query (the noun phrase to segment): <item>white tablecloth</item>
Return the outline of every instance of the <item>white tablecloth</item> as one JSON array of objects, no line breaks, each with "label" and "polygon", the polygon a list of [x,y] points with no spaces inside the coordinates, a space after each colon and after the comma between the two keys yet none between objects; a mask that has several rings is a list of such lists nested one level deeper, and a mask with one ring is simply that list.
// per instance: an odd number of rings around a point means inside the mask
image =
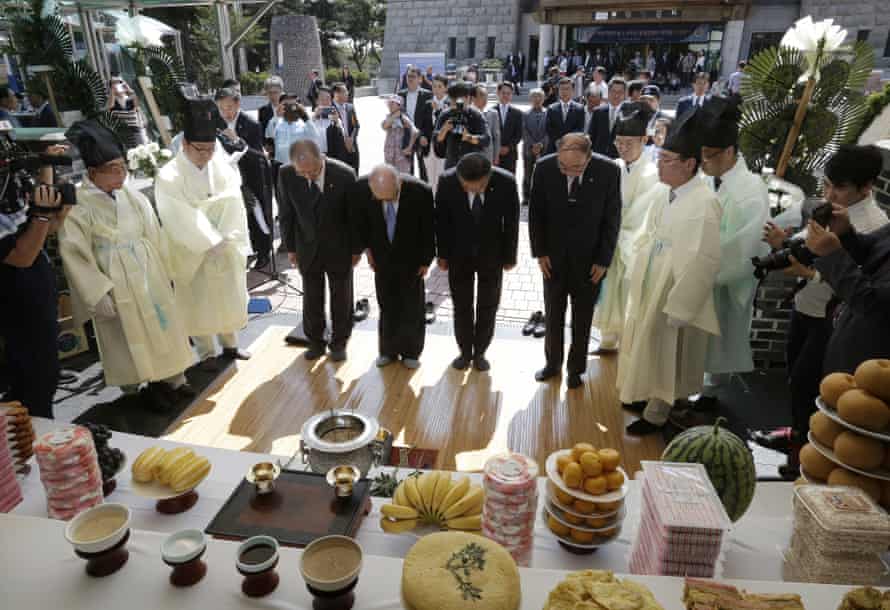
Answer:
[{"label": "white tablecloth", "polygon": [[[3,568],[0,578],[0,605],[3,609],[71,610],[94,610],[101,608],[136,610],[223,610],[239,608],[309,610],[311,601],[299,571],[300,550],[283,547],[277,569],[280,576],[279,588],[268,597],[256,600],[245,597],[240,591],[241,579],[234,566],[237,543],[210,539],[204,559],[209,570],[203,580],[191,588],[177,589],[168,583],[170,569],[160,560],[160,546],[164,538],[162,533],[133,530],[127,546],[130,556],[128,563],[113,575],[103,578],[91,578],[85,574],[85,562],[77,557],[63,536],[64,524],[58,521],[0,514],[0,564]],[[403,608],[400,599],[402,560],[394,558],[373,556],[366,546],[363,566],[356,592],[355,610],[397,610]],[[795,592],[801,594],[806,610],[836,610],[847,588],[827,585],[778,584],[773,582],[729,581],[752,592]],[[565,577],[565,572],[536,569],[521,569],[522,610],[541,610],[552,587]],[[685,610],[682,601],[683,579],[632,575],[633,580],[648,586],[665,610]]]},{"label": "white tablecloth", "polygon": [[[792,484],[783,483],[760,483],[750,510],[735,526],[724,548],[723,578],[769,581],[782,580],[782,550],[790,541]],[[211,460],[213,467],[209,477],[197,488],[201,498],[192,509],[179,515],[165,515],[155,512],[155,502],[136,495],[131,489],[129,468],[119,476],[117,489],[106,500],[128,505],[133,513],[133,528],[168,533],[187,528],[205,529],[253,463],[270,460],[268,455],[195,446],[195,451]],[[620,538],[591,555],[579,556],[568,553],[559,546],[539,515],[536,527],[535,547],[531,567],[564,570],[587,569],[609,569],[620,573],[627,572],[628,556],[639,522],[640,490],[638,483],[632,480],[626,502],[627,516]],[[356,538],[369,555],[403,558],[417,538],[435,530],[427,527],[405,534],[396,535],[383,532],[379,524],[379,508],[386,500],[374,498],[372,512],[365,519]],[[32,473],[22,482],[24,500],[12,514],[46,518],[45,493],[34,464]],[[173,447],[181,444],[157,439],[114,432],[110,445],[123,450],[131,462],[145,449],[154,445]],[[62,424],[35,417],[34,424],[37,435]],[[543,498],[545,479],[540,478],[539,486]],[[291,467],[300,466],[298,458]]]}]

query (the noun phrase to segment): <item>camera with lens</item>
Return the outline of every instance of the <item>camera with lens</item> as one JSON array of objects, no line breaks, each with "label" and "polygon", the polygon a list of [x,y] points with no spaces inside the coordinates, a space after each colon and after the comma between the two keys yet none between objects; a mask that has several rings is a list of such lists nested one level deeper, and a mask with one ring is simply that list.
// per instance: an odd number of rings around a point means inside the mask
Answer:
[{"label": "camera with lens", "polygon": [[468,123],[466,104],[466,100],[472,93],[472,84],[463,82],[452,83],[448,90],[448,94],[453,103],[452,110],[449,112],[448,117],[452,124],[452,133],[457,136],[463,136]]},{"label": "camera with lens", "polygon": [[300,117],[300,105],[296,102],[288,102],[284,104],[284,115],[287,122],[296,122]]},{"label": "camera with lens", "polygon": [[[0,213],[9,215],[14,214],[26,208],[30,211],[48,214],[56,212],[58,208],[47,208],[28,203],[29,199],[39,185],[34,177],[41,168],[47,166],[69,166],[73,163],[70,157],[31,152],[25,147],[10,137],[11,126],[7,128],[8,123],[0,122]],[[62,205],[75,205],[77,200],[73,183],[57,183],[50,185],[61,194]]]},{"label": "camera with lens", "polygon": [[[756,278],[763,279],[769,272],[788,268],[792,265],[791,257],[793,257],[804,266],[811,266],[817,257],[806,247],[805,238],[791,238],[784,240],[782,248],[760,257],[753,257],[751,261],[755,268],[754,273]],[[811,219],[820,225],[827,228],[832,217],[833,209],[831,203],[826,202],[812,210]]]}]

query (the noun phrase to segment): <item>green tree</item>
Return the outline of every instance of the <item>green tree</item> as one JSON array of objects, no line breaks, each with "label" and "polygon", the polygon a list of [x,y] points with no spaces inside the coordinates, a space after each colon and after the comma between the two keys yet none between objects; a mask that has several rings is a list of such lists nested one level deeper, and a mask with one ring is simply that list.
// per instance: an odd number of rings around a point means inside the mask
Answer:
[{"label": "green tree", "polygon": [[385,4],[379,0],[336,0],[336,15],[339,22],[343,38],[348,40],[349,55],[359,71],[364,71],[367,59],[372,56],[379,62],[379,50],[382,46],[385,21]]}]

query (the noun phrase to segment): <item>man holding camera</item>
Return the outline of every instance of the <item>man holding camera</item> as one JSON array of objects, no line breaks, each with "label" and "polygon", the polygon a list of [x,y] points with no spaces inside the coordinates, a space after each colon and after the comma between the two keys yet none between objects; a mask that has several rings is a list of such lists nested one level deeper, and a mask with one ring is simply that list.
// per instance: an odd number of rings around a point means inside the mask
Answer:
[{"label": "man holding camera", "polygon": [[157,211],[170,247],[171,265],[179,303],[188,334],[193,338],[203,369],[217,371],[215,337],[220,342],[224,359],[249,359],[250,354],[238,348],[237,333],[247,322],[246,257],[250,250],[240,174],[221,154],[216,154],[218,117],[214,102],[209,99],[192,99],[187,102],[182,148],[175,158],[162,167],[155,181]]},{"label": "man holding camera", "polygon": [[[31,416],[53,418],[52,406],[59,376],[57,291],[54,271],[48,256],[43,250],[47,237],[61,226],[70,208],[69,202],[63,202],[62,195],[53,185],[53,171],[50,166],[41,170],[40,183],[30,197],[30,208],[0,211],[0,282],[4,295],[0,302],[0,334],[4,338],[10,385],[4,400],[19,401],[28,408]],[[59,155],[64,153],[64,147],[52,147],[47,153]]]},{"label": "man holding camera", "polygon": [[[809,418],[815,408],[814,401],[818,394],[829,340],[832,336],[832,320],[836,303],[833,285],[824,281],[819,266],[805,266],[794,257],[789,255],[790,266],[782,270],[787,274],[800,278],[806,282],[795,294],[787,348],[787,364],[791,397],[792,426],[771,431],[756,431],[751,434],[754,441],[773,449],[789,451],[789,466],[792,473],[797,466],[797,451],[804,442],[809,428]],[[871,192],[883,165],[882,155],[875,147],[843,146],[827,163],[824,170],[824,197],[830,205],[845,209],[853,230],[861,236],[874,232],[888,224],[888,217],[878,206]],[[787,244],[786,233],[771,223],[767,223],[764,229],[764,240],[776,251],[784,249]],[[798,240],[808,238],[812,225],[794,237]]]},{"label": "man holding camera", "polygon": [[166,244],[153,209],[144,195],[127,183],[127,170],[124,147],[115,134],[94,120],[76,122],[65,135],[78,149],[87,169],[87,176],[78,189],[79,205],[73,209],[59,235],[59,246],[67,279],[71,288],[75,321],[79,325],[92,318],[107,385],[121,386],[125,392],[134,392],[146,381],[153,406],[162,411],[169,410],[182,398],[193,398],[195,394],[187,384],[184,372],[192,363],[194,358],[171,285]]},{"label": "man holding camera", "polygon": [[448,94],[453,105],[440,115],[433,133],[435,153],[441,158],[445,159],[444,170],[451,169],[462,157],[471,152],[481,152],[492,142],[485,118],[472,104],[467,103],[468,98],[472,98],[475,92],[475,85],[460,81],[449,86]]},{"label": "man holding camera", "polygon": [[313,113],[313,123],[319,135],[319,144],[322,153],[329,157],[349,165],[350,158],[346,146],[342,120],[333,104],[332,91],[326,87],[320,87],[318,91],[317,105]]}]

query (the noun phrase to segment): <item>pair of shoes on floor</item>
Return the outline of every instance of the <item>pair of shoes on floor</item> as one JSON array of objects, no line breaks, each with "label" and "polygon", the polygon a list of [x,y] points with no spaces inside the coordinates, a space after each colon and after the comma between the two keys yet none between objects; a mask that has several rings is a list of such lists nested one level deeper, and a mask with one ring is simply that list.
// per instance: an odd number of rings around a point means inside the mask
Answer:
[{"label": "pair of shoes on floor", "polygon": [[543,338],[546,334],[546,321],[543,312],[539,311],[535,311],[531,316],[523,328],[522,331],[523,336],[533,336],[536,338]]},{"label": "pair of shoes on floor", "polygon": [[631,436],[639,437],[651,435],[662,431],[662,426],[658,426],[642,418],[641,418],[629,424],[626,428],[626,433]]},{"label": "pair of shoes on floor", "polygon": [[173,412],[180,403],[189,402],[197,396],[197,392],[187,383],[183,384],[176,388],[171,387],[168,383],[162,382],[150,382],[143,390],[143,395],[146,406],[152,411],[157,413],[166,414]]},{"label": "pair of shoes on floor", "polygon": [[617,353],[619,349],[617,343],[604,345],[601,340],[592,339],[591,342],[589,354],[592,355],[608,355]]},{"label": "pair of shoes on floor", "polygon": [[491,367],[490,362],[486,359],[484,355],[479,355],[472,357],[462,354],[453,360],[451,365],[455,370],[463,371],[470,367],[471,364],[477,371],[482,372],[489,371]]},{"label": "pair of shoes on floor", "polygon": [[[535,380],[542,383],[559,376],[562,372],[558,369],[546,367],[535,372]],[[576,389],[582,386],[584,382],[581,373],[575,373],[569,372],[567,378],[567,387],[570,389]]]},{"label": "pair of shoes on floor", "polygon": [[368,298],[363,298],[356,302],[354,311],[353,316],[353,321],[357,323],[363,321],[368,318],[370,311],[370,306]]},{"label": "pair of shoes on floor", "polygon": [[[383,368],[397,361],[399,357],[392,357],[384,355],[379,355],[375,363],[378,368]],[[410,370],[415,370],[420,368],[421,364],[418,358],[402,358],[401,361],[404,367]]]},{"label": "pair of shoes on floor", "polygon": [[425,323],[428,325],[433,324],[436,320],[436,313],[435,311],[436,307],[433,302],[427,301],[425,304],[425,314],[424,312],[425,319]]},{"label": "pair of shoes on floor", "polygon": [[222,358],[230,360],[248,360],[252,357],[251,353],[245,350],[238,348],[224,348],[222,351]]},{"label": "pair of shoes on floor", "polygon": [[[317,360],[326,354],[326,346],[322,345],[320,346],[310,346],[303,354],[304,359],[311,361]],[[344,362],[347,358],[347,353],[345,349],[331,349],[329,359],[333,362]]]}]

